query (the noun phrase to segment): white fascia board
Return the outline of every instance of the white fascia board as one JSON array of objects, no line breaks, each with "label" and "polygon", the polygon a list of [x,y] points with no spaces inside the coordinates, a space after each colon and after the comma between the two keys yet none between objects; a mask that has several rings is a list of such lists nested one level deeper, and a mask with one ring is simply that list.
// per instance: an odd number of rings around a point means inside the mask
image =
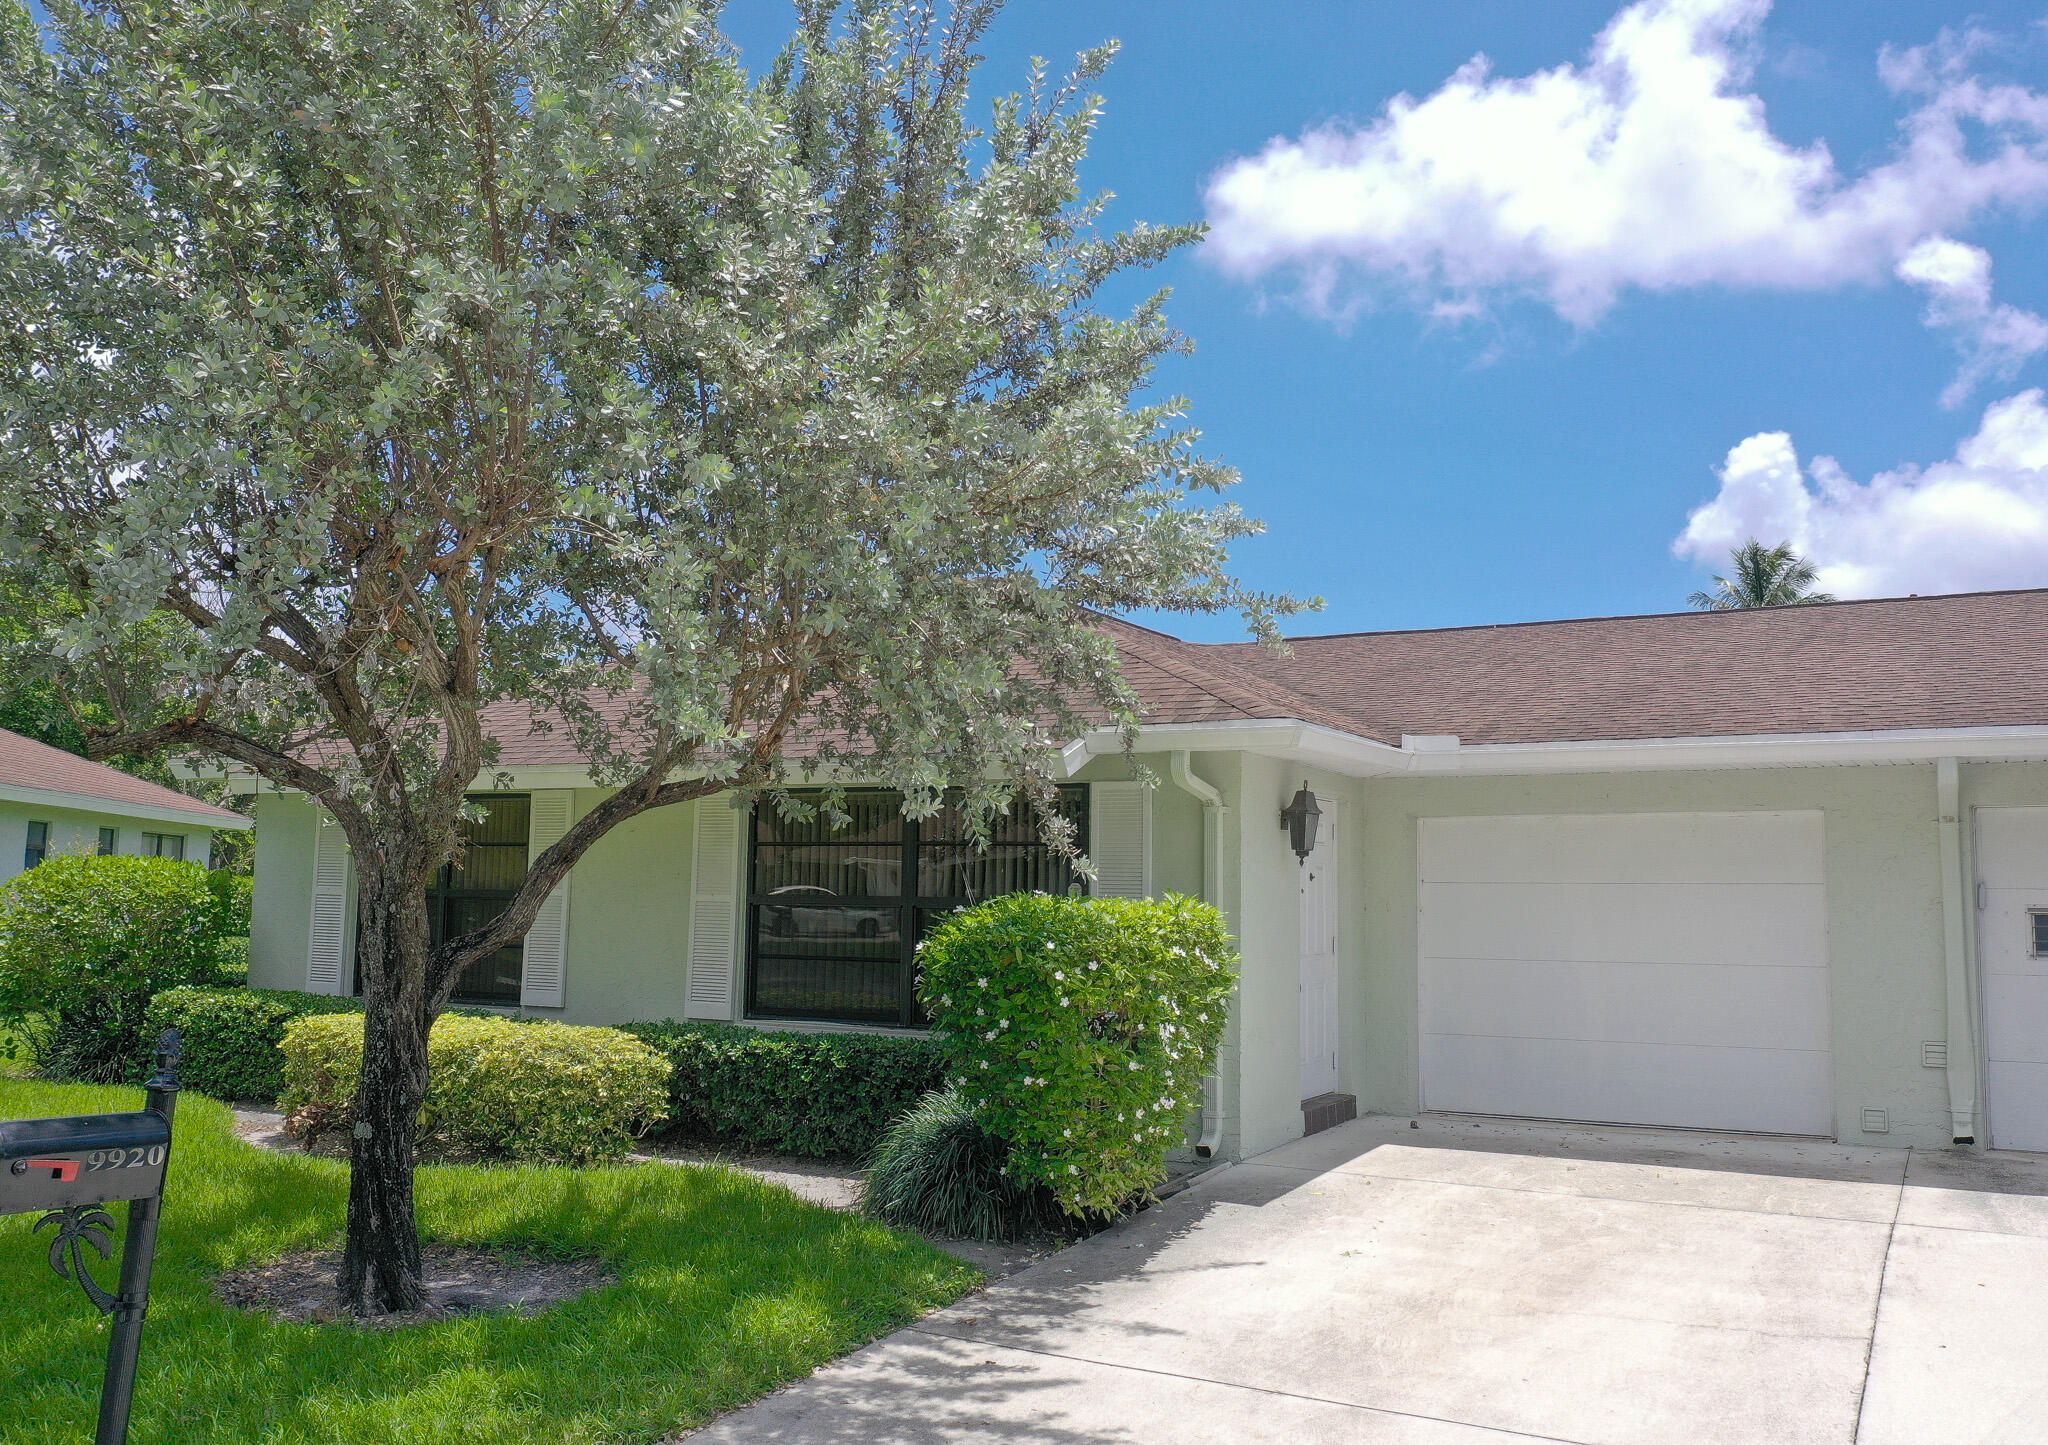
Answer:
[{"label": "white fascia board", "polygon": [[1910,764],[1948,757],[1967,762],[2048,760],[2048,727],[1998,727],[1986,728],[1896,730],[1468,746],[1454,753],[1418,759],[1418,773],[1513,774],[1559,772]]},{"label": "white fascia board", "polygon": [[[1686,770],[1916,763],[1946,757],[1978,762],[2048,760],[2048,727],[1922,729],[1449,746],[1436,736],[1411,740],[1424,745],[1398,747],[1300,721],[1245,721],[1146,726],[1134,746],[1141,753],[1236,750],[1310,763],[1352,776],[1470,776],[1653,770]],[[1089,733],[1068,749],[1093,755],[1120,751],[1122,735],[1106,728]]]},{"label": "white fascia board", "polygon": [[227,818],[166,806],[136,804],[64,791],[40,789],[0,784],[0,800],[36,807],[54,808],[128,819],[166,823],[212,831],[253,828],[253,820],[236,815]]}]

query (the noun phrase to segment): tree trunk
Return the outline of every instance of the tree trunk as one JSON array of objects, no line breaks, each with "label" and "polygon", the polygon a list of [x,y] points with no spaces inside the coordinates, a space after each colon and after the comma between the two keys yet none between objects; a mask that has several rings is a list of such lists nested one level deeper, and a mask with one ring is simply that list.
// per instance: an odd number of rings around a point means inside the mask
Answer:
[{"label": "tree trunk", "polygon": [[429,938],[423,886],[396,895],[365,883],[359,894],[359,928],[366,1009],[363,1063],[357,1098],[357,1119],[350,1149],[351,1172],[346,1241],[338,1284],[343,1305],[360,1315],[415,1310],[426,1304],[413,1190],[418,1120],[428,1087],[428,1037],[434,1015],[426,976]]}]

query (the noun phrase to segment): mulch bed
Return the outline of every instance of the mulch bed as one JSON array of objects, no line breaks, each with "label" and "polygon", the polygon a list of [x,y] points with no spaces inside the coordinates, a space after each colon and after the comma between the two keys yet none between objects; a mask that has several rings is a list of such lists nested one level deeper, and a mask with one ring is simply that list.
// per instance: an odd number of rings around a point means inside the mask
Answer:
[{"label": "mulch bed", "polygon": [[423,1248],[423,1274],[430,1305],[422,1311],[358,1318],[341,1308],[334,1282],[340,1261],[339,1251],[305,1253],[224,1274],[215,1284],[215,1295],[228,1305],[265,1312],[299,1323],[343,1323],[382,1328],[439,1322],[472,1314],[495,1312],[532,1313],[612,1283],[614,1278],[593,1260],[541,1260],[465,1248],[430,1246]]}]

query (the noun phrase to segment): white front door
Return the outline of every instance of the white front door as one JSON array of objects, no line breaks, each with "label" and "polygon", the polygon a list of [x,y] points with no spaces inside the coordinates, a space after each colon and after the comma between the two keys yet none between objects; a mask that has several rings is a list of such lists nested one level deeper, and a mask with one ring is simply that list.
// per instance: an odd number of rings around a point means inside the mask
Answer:
[{"label": "white front door", "polygon": [[1301,1097],[1305,1099],[1337,1091],[1339,1075],[1338,946],[1341,882],[1338,867],[1337,804],[1325,802],[1321,816],[1316,846],[1300,869],[1300,927]]},{"label": "white front door", "polygon": [[1980,963],[1986,1110],[1991,1145],[2006,1149],[2048,1151],[2048,808],[1984,808],[1976,811],[1976,861],[1981,909],[1976,920]]},{"label": "white front door", "polygon": [[1423,1107],[1434,1110],[1586,1121],[1819,1135],[1834,1133],[1822,815],[1816,812],[1426,818],[1420,822],[1420,1053]]}]

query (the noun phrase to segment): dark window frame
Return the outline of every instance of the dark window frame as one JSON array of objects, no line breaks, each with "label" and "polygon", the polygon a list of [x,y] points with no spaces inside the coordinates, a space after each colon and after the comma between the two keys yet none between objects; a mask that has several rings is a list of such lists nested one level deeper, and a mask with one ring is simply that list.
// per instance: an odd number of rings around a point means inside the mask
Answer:
[{"label": "dark window frame", "polygon": [[[460,888],[452,886],[455,866],[452,862],[441,866],[426,890],[431,945],[438,945],[446,936],[449,910],[456,904],[475,901],[508,903],[517,896],[519,888]],[[491,1007],[511,1007],[519,1005],[523,991],[524,938],[500,950],[500,954],[516,949],[519,953],[518,982],[508,996],[465,989],[468,970],[457,982],[450,1003]],[[527,854],[521,873],[522,883],[531,863],[530,821],[531,793],[527,792],[468,794],[466,802],[485,804],[499,800],[519,800],[528,804],[528,832],[517,845]],[[354,959],[352,992],[359,997],[364,993],[359,953]],[[469,966],[475,970],[489,964],[497,955],[491,955]],[[483,844],[487,847],[512,847],[508,844]],[[359,950],[361,937],[358,933],[355,946]]]},{"label": "dark window frame", "polygon": [[96,856],[116,856],[119,850],[119,827],[100,826],[98,830],[98,836]]},{"label": "dark window frame", "polygon": [[52,825],[48,821],[29,819],[26,826],[23,871],[35,868],[45,861],[49,854],[49,839]]},{"label": "dark window frame", "polygon": [[[180,833],[157,833],[144,831],[142,835],[143,853],[147,856],[166,857],[174,861],[185,861],[186,837]],[[167,851],[165,845],[174,842],[176,846],[176,852]]]},{"label": "dark window frame", "polygon": [[[743,997],[743,1016],[749,1020],[830,1023],[870,1029],[922,1030],[926,1023],[917,1000],[916,947],[930,918],[975,900],[963,894],[927,894],[921,891],[928,870],[922,865],[931,850],[955,847],[969,857],[987,857],[952,839],[926,840],[931,821],[901,818],[901,838],[893,844],[866,845],[896,849],[898,885],[894,891],[853,896],[843,903],[804,905],[869,914],[894,912],[897,948],[897,1012],[892,1020],[883,1020],[829,1008],[763,1007],[759,996],[763,957],[763,909],[778,906],[767,901],[775,895],[759,891],[761,850],[765,848],[793,848],[805,845],[762,839],[760,808],[749,812],[742,872],[741,924],[745,931]],[[1090,793],[1083,783],[1059,788],[1065,809],[1076,824],[1078,847],[1090,848]],[[797,947],[769,951],[769,957],[787,962],[847,962],[822,956],[804,961]],[[885,789],[847,789],[848,799],[901,797]],[[1028,847],[1050,854],[1041,838],[1029,844],[1007,843],[997,847]],[[797,796],[820,797],[821,790],[803,790]],[[1085,890],[1085,881],[1075,877],[1070,886]]]},{"label": "dark window frame", "polygon": [[[518,886],[485,888],[455,886],[456,864],[443,864],[427,889],[432,944],[436,946],[448,936],[451,912],[465,903],[497,903],[507,906],[519,893],[531,864],[531,794],[523,791],[469,795],[468,802],[483,804],[516,801],[527,805],[527,829],[516,846],[525,854]],[[518,1006],[523,992],[524,938],[470,965],[458,980],[450,1001],[493,1006]],[[510,993],[484,991],[469,987],[471,973],[482,970],[501,955],[518,952],[518,969]],[[513,843],[468,843],[465,848],[513,848]]]}]

